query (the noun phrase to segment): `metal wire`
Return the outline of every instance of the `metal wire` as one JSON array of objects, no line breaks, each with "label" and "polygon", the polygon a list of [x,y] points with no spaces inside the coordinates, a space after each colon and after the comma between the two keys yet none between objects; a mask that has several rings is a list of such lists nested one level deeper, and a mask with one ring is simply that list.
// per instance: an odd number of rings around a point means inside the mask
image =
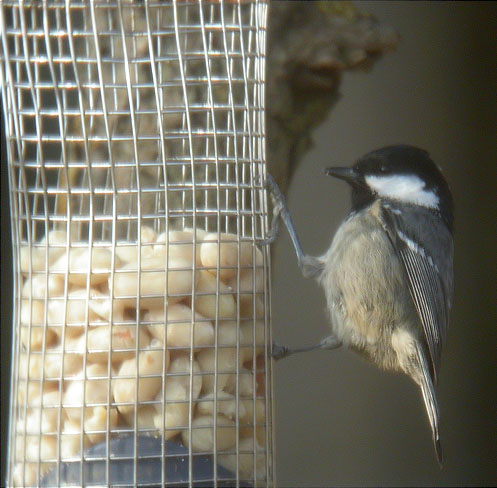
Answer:
[{"label": "metal wire", "polygon": [[14,327],[8,473],[7,486],[64,486],[68,484],[108,486],[201,486],[270,486],[274,483],[271,363],[267,354],[270,341],[270,264],[267,250],[256,245],[268,229],[266,195],[261,183],[265,173],[264,83],[267,1],[263,0],[81,1],[65,0],[25,1],[3,0],[0,5],[0,73],[8,157],[14,262]]}]

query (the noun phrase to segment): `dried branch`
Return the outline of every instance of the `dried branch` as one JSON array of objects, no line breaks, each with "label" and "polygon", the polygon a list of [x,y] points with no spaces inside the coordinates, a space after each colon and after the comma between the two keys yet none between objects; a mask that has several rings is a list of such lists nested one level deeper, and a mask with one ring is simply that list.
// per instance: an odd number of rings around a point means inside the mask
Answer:
[{"label": "dried branch", "polygon": [[270,4],[268,39],[267,80],[267,127],[267,157],[270,170],[283,191],[287,189],[290,180],[299,161],[312,144],[312,130],[323,122],[339,98],[339,91],[342,72],[357,69],[368,70],[382,54],[395,48],[398,42],[398,36],[393,29],[381,23],[372,16],[357,9],[352,2],[296,2],[274,1]]}]

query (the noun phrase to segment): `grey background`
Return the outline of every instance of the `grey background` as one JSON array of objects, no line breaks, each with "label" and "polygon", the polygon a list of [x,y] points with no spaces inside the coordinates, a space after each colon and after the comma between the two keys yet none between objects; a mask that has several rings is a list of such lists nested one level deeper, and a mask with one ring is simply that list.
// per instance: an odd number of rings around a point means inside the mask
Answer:
[{"label": "grey background", "polygon": [[[397,29],[401,37],[398,49],[378,62],[370,73],[346,73],[342,86],[342,97],[331,115],[315,135],[315,146],[297,170],[287,197],[305,252],[317,255],[325,251],[337,226],[349,210],[349,192],[344,183],[323,176],[322,167],[349,164],[367,151],[400,141],[426,148],[442,168],[451,185],[456,200],[455,290],[448,344],[444,352],[438,396],[442,414],[441,433],[445,457],[444,470],[439,469],[432,446],[431,435],[418,387],[405,376],[382,372],[348,351],[322,351],[289,358],[276,363],[274,377],[278,482],[280,486],[385,486],[496,485],[497,479],[495,297],[495,212],[496,155],[496,3],[367,2],[357,5]],[[273,334],[279,342],[287,344],[313,343],[328,334],[324,295],[315,282],[301,278],[288,236],[284,230],[274,249],[273,284]]]},{"label": "grey background", "polygon": [[[348,165],[365,152],[387,144],[402,142],[418,145],[429,150],[450,181],[456,200],[456,288],[448,346],[444,353],[438,394],[442,413],[441,431],[446,463],[442,472],[435,461],[429,428],[417,387],[401,375],[383,373],[347,351],[320,352],[290,358],[275,365],[276,442],[279,486],[340,486],[497,485],[496,379],[495,306],[495,217],[496,149],[496,3],[368,2],[359,6],[397,29],[402,37],[398,50],[378,62],[371,73],[350,73],[343,78],[342,97],[328,121],[316,132],[315,146],[296,173],[289,194],[289,203],[306,252],[318,254],[326,249],[336,228],[349,209],[349,196],[346,186],[323,176],[321,168],[334,164]],[[328,333],[323,295],[314,282],[301,278],[287,235],[283,233],[275,248],[273,275],[273,320],[275,337],[284,344],[312,343]],[[1,355],[2,377],[2,470],[4,466],[10,339],[10,260],[6,160],[2,151],[2,350]]]}]

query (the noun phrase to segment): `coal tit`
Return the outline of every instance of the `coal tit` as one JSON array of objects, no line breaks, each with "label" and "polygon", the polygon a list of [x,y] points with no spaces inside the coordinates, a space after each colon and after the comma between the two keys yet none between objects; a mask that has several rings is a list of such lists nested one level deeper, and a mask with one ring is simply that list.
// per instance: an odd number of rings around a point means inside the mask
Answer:
[{"label": "coal tit", "polygon": [[360,158],[351,168],[333,167],[325,169],[326,174],[346,181],[352,188],[352,212],[339,227],[327,252],[319,257],[308,256],[303,252],[284,198],[272,178],[268,176],[267,185],[274,202],[274,218],[268,243],[273,241],[278,232],[280,217],[284,221],[296,250],[299,265],[305,276],[315,277],[325,291],[331,324],[332,334],[317,345],[292,349],[273,343],[273,356],[277,358],[318,348],[329,349],[345,345],[384,369],[404,372],[420,386],[432,431],[437,458],[442,462],[439,428],[439,411],[434,386],[437,382],[442,348],[446,339],[453,284],[453,199],[447,182],[426,151],[409,145],[394,145],[371,152]]}]

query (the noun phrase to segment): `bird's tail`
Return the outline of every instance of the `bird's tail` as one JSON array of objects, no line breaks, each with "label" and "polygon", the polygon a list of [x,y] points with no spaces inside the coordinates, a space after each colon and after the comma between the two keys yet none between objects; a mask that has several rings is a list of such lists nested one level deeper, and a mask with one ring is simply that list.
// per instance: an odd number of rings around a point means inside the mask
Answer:
[{"label": "bird's tail", "polygon": [[443,456],[439,433],[439,410],[433,383],[429,367],[424,352],[419,345],[417,348],[417,354],[422,376],[419,378],[419,382],[426,410],[432,430],[434,445],[438,461],[442,468]]}]

